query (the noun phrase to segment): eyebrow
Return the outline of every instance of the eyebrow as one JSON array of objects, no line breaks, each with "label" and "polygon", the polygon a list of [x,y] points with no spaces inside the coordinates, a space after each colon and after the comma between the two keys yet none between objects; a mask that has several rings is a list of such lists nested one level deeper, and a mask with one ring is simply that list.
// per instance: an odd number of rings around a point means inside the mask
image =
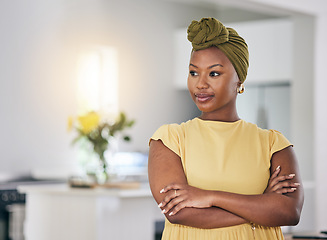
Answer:
[{"label": "eyebrow", "polygon": [[208,68],[212,68],[217,66],[222,67],[224,66],[220,64],[215,64],[211,66]]},{"label": "eyebrow", "polygon": [[[217,66],[222,67],[224,66],[220,64],[214,64],[214,65],[207,67],[210,69]],[[198,67],[191,63],[190,62],[190,66],[192,66],[196,68],[198,68]]]}]

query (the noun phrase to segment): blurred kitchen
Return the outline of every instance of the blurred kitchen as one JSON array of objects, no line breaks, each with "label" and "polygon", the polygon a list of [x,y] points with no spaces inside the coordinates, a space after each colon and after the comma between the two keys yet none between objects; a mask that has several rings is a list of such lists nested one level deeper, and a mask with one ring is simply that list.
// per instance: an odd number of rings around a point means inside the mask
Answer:
[{"label": "blurred kitchen", "polygon": [[[327,229],[327,174],[325,147],[327,107],[325,57],[327,53],[327,2],[320,0],[285,1],[281,0],[109,0],[0,0],[0,106],[2,130],[0,144],[1,153],[0,164],[0,240],[36,240],[52,231],[54,236],[42,240],[61,239],[106,239],[112,230],[112,239],[130,239],[129,234],[140,239],[155,239],[155,234],[159,235],[163,218],[158,211],[147,187],[146,164],[149,138],[160,125],[174,122],[179,123],[194,117],[198,114],[186,88],[187,63],[191,47],[186,39],[186,29],[191,20],[206,17],[216,17],[228,26],[233,27],[248,41],[250,54],[250,66],[248,78],[245,83],[246,92],[238,99],[238,107],[241,117],[262,127],[275,129],[284,133],[294,145],[300,166],[305,192],[305,200],[302,218],[298,226],[282,228],[286,232],[318,231]],[[122,111],[136,123],[125,131],[132,139],[128,142],[118,140],[115,151],[121,162],[116,163],[117,174],[141,182],[140,189],[126,189],[112,193],[108,190],[78,189],[46,189],[47,186],[65,184],[69,178],[81,172],[80,148],[71,145],[76,133],[67,131],[68,118],[90,110],[99,111],[112,115]],[[40,212],[50,217],[60,212],[66,213],[47,221]],[[33,226],[34,221],[39,224],[41,218],[44,225],[50,224],[54,226]],[[24,188],[18,193],[17,186],[28,185],[33,188]],[[34,205],[26,209],[25,204],[34,201]],[[39,195],[46,195],[44,202],[52,200],[46,205]],[[36,190],[35,185],[41,185],[46,188]],[[55,206],[49,212],[45,212],[48,206]],[[58,196],[68,195],[66,200]]]}]

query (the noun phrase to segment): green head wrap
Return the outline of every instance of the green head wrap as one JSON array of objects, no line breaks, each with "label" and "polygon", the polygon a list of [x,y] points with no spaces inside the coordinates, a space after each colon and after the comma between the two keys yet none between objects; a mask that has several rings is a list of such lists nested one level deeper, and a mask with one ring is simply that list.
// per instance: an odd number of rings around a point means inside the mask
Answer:
[{"label": "green head wrap", "polygon": [[188,35],[188,40],[192,43],[193,51],[202,50],[214,46],[218,47],[226,55],[233,65],[238,75],[239,79],[242,83],[245,81],[249,64],[249,56],[248,49],[247,45],[245,41],[235,30],[231,28],[227,28],[219,21],[214,18],[203,18],[199,21],[192,21],[187,31]]}]

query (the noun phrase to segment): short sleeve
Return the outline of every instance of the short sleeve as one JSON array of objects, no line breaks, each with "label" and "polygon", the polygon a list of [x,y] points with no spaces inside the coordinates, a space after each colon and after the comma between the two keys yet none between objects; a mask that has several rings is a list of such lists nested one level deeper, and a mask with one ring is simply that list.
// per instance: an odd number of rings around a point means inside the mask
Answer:
[{"label": "short sleeve", "polygon": [[278,131],[274,130],[269,130],[270,132],[270,140],[269,138],[270,146],[270,159],[274,153],[282,150],[289,146],[293,146],[289,141],[283,134]]},{"label": "short sleeve", "polygon": [[161,140],[166,147],[167,147],[179,156],[181,157],[181,152],[182,134],[181,130],[180,125],[176,124],[170,124],[168,125],[164,125],[159,128],[153,135],[150,139],[149,143],[153,140]]}]

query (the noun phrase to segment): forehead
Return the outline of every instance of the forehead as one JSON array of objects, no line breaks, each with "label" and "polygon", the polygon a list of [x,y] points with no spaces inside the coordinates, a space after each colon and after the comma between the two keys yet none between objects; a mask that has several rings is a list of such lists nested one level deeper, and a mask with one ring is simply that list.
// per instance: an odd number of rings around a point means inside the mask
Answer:
[{"label": "forehead", "polygon": [[219,48],[215,47],[211,47],[203,50],[199,50],[192,52],[190,60],[190,64],[191,63],[200,67],[204,67],[213,65],[214,64],[220,64],[227,67],[228,66],[232,65],[231,63],[225,54]]}]

